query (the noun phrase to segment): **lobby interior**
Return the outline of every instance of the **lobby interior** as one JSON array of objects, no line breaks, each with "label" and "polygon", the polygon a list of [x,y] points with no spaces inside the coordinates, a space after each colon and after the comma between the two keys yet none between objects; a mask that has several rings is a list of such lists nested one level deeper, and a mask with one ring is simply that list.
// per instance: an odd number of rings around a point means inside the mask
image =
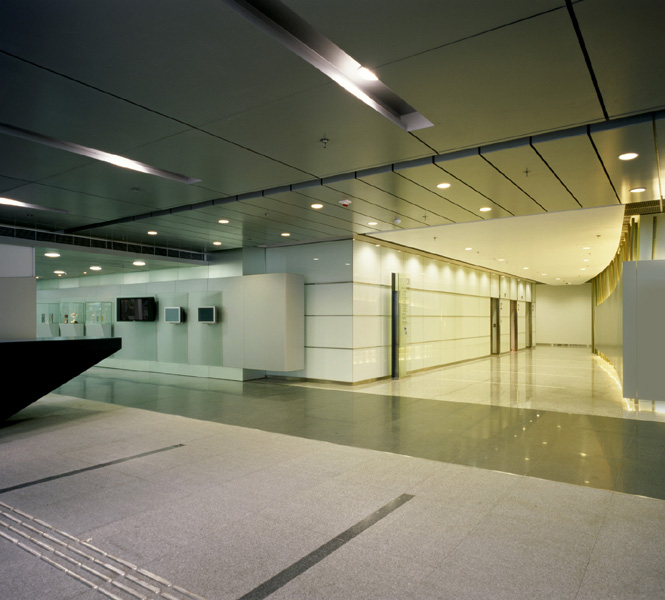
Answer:
[{"label": "lobby interior", "polygon": [[[5,290],[18,278],[38,279],[27,305],[84,299],[106,300],[121,292],[160,296],[160,303],[216,292],[228,303],[224,278],[292,272],[304,277],[305,366],[294,372],[224,362],[196,364],[190,336],[167,348],[158,328],[148,358],[124,345],[119,357],[81,374],[0,424],[0,594],[11,599],[96,599],[427,598],[655,598],[665,595],[665,408],[658,400],[625,398],[622,388],[620,276],[605,302],[600,302],[620,241],[633,246],[629,259],[665,259],[659,139],[664,139],[665,77],[658,56],[658,23],[665,9],[653,2],[560,1],[473,2],[351,3],[197,1],[192,4],[59,6],[9,1],[0,10],[0,68],[7,86],[0,96],[1,194],[20,204],[0,203],[0,277]],[[437,310],[455,296],[467,307],[495,298],[517,303],[523,328],[532,310],[531,334],[491,355],[488,312],[456,312],[450,340],[443,324],[431,327]],[[408,376],[390,378],[388,276],[395,263],[410,275],[414,290]],[[572,309],[562,301],[556,310],[547,286],[563,299],[588,298],[582,335],[568,322],[552,334],[552,319]],[[31,250],[34,268],[18,277],[1,257],[7,247]],[[379,78],[365,84],[352,73],[362,63]],[[118,167],[124,156],[140,162],[141,172]],[[356,97],[337,84],[348,75]],[[640,155],[635,161],[616,160],[628,150]]]}]

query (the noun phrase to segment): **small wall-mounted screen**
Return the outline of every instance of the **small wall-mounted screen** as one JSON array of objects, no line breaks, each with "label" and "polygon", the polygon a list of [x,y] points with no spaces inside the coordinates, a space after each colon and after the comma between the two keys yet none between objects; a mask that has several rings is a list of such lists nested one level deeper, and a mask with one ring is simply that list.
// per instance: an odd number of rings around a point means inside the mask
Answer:
[{"label": "small wall-mounted screen", "polygon": [[181,307],[164,307],[164,321],[168,323],[172,323],[177,324],[183,322],[183,311]]},{"label": "small wall-mounted screen", "polygon": [[156,303],[154,297],[141,297],[139,298],[117,298],[117,308],[116,315],[117,321],[155,321],[156,317]]},{"label": "small wall-mounted screen", "polygon": [[212,306],[207,306],[203,307],[198,307],[198,321],[201,323],[212,324],[216,323],[216,307]]}]

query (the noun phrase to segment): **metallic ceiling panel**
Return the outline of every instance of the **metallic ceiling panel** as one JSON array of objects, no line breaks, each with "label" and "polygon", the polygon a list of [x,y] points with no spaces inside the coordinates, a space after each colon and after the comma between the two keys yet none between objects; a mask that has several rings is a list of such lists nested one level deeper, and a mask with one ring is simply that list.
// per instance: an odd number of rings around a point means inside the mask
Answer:
[{"label": "metallic ceiling panel", "polygon": [[460,206],[454,204],[427,188],[417,184],[400,172],[391,172],[385,174],[362,178],[362,180],[373,186],[402,198],[407,202],[415,207],[420,208],[426,224],[431,225],[439,225],[472,220],[475,216]]},{"label": "metallic ceiling panel", "polygon": [[651,0],[632,0],[628,2],[600,0],[585,0],[574,4],[574,9],[584,37],[585,43],[608,113],[612,117],[649,111],[665,106],[665,62],[662,58],[662,30],[665,19],[665,3]]},{"label": "metallic ceiling panel", "polygon": [[410,57],[382,68],[379,72],[385,83],[410,102],[424,115],[435,123],[435,127],[415,133],[439,152],[489,143],[601,119],[603,115],[567,12],[559,10],[447,46]]},{"label": "metallic ceiling panel", "polygon": [[447,0],[443,2],[433,2],[429,0],[410,0],[406,11],[403,0],[382,0],[378,6],[373,2],[350,0],[337,0],[333,3],[320,3],[309,0],[282,0],[291,8],[342,48],[364,64],[380,73],[377,67],[476,35],[566,5],[562,0],[515,0],[499,3],[494,0]]},{"label": "metallic ceiling panel", "polygon": [[552,171],[548,167],[530,145],[522,145],[518,147],[508,148],[497,151],[483,152],[483,157],[532,197],[549,212],[556,211],[578,209],[580,205]]},{"label": "metallic ceiling panel", "polygon": [[184,125],[160,115],[146,108],[134,105],[80,83],[22,62],[0,53],[0,77],[4,89],[0,106],[0,123],[5,123],[43,135],[108,152],[122,155],[143,144],[173,135],[186,129]]},{"label": "metallic ceiling panel", "polygon": [[[652,121],[648,121],[618,129],[611,129],[596,131],[592,131],[591,136],[620,199],[623,204],[659,199],[660,193],[658,178],[653,176],[657,171],[656,149],[654,135],[654,125]],[[640,154],[636,159],[628,161],[621,161],[617,156],[627,152],[634,152]],[[642,193],[631,193],[630,189],[645,187],[646,191]]]},{"label": "metallic ceiling panel", "polygon": [[27,182],[37,181],[90,163],[90,159],[14,137],[0,134],[0,174],[4,174],[15,179],[15,186]]},{"label": "metallic ceiling panel", "polygon": [[620,203],[588,136],[581,136],[550,139],[539,138],[534,140],[534,147],[584,208],[604,206]]},{"label": "metallic ceiling panel", "polygon": [[[489,217],[477,210],[481,207],[487,205],[487,199],[469,186],[457,180],[441,167],[454,163],[456,159],[435,164],[403,169],[398,170],[400,175],[409,179],[418,185],[433,191],[449,202],[465,210],[458,213],[460,217],[459,222],[474,220],[482,220],[499,216],[511,216],[507,212],[495,209]],[[441,183],[451,183],[450,187],[446,189],[439,189],[435,186]]]},{"label": "metallic ceiling panel", "polygon": [[[345,193],[352,202],[351,209],[359,210],[368,215],[368,220],[380,220],[394,223],[396,228],[422,227],[428,225],[421,208],[361,180],[357,180],[340,182],[331,187],[340,193],[340,200]],[[369,206],[365,206],[361,201],[366,201]],[[401,223],[395,223],[395,219],[400,219]]]},{"label": "metallic ceiling panel", "polygon": [[[331,83],[312,90],[300,93],[206,126],[207,130],[248,148],[269,156],[276,156],[288,164],[318,178],[374,167],[392,162],[416,158],[432,153],[430,149],[416,138],[379,115],[336,85]],[[324,147],[322,139],[328,140]]]},{"label": "metallic ceiling panel", "polygon": [[309,173],[304,173],[286,164],[281,160],[274,160],[257,152],[200,131],[191,130],[144,146],[135,150],[132,154],[133,158],[171,170],[188,173],[201,179],[199,186],[223,195],[231,195],[263,189],[279,185],[285,185],[313,178]]},{"label": "metallic ceiling panel", "polygon": [[[193,203],[210,199],[218,194],[197,185],[187,185],[97,162],[93,162],[86,166],[39,181],[39,187],[49,200],[53,189],[68,192],[58,195],[59,208],[70,210],[74,214],[80,209],[83,214],[97,203],[104,203],[105,215],[103,219],[129,216],[152,210]],[[81,196],[88,196],[88,204]],[[36,198],[30,201],[38,203]]]},{"label": "metallic ceiling panel", "polygon": [[[361,229],[357,230],[363,233],[394,228],[395,212],[380,204],[382,197],[375,201],[366,196],[362,198],[354,197],[342,190],[337,188],[340,182],[326,186],[309,188],[306,195],[309,202],[320,202],[324,203],[323,213],[333,212],[341,218],[345,218]],[[347,196],[352,202],[347,208],[338,202]],[[367,224],[375,221],[377,225],[371,226]]]},{"label": "metallic ceiling panel", "polygon": [[248,109],[328,82],[327,78],[254,28],[219,2],[194,2],[184,5],[178,0],[163,0],[157,5],[149,2],[132,4],[130,8],[108,0],[91,3],[54,3],[42,0],[29,3],[18,0],[3,0],[0,36],[5,50],[143,106],[197,126],[242,112]]},{"label": "metallic ceiling panel", "polygon": [[[535,214],[546,212],[534,199],[528,196],[514,183],[508,180],[505,175],[498,171],[484,158],[480,154],[466,158],[463,158],[448,162],[440,163],[441,167],[462,182],[466,183],[488,199],[484,200],[482,206],[488,206],[492,208],[492,217],[497,209],[502,209],[513,216]],[[479,210],[480,206],[474,209]]]}]

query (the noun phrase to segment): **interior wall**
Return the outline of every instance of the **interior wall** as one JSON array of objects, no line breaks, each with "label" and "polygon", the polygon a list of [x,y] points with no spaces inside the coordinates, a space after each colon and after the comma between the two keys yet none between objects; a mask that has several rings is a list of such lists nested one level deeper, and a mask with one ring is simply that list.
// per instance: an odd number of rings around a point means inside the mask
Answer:
[{"label": "interior wall", "polygon": [[0,245],[0,339],[10,340],[27,339],[34,339],[36,335],[36,285],[34,265],[34,249],[29,247]]},{"label": "interior wall", "polygon": [[[506,276],[500,278],[480,269],[451,263],[445,260],[426,257],[411,252],[354,240],[353,299],[353,354],[354,382],[390,376],[390,298],[392,273],[400,273],[408,278],[409,322],[407,341],[407,371],[411,372],[490,355],[491,342],[490,298],[501,294],[509,299],[531,301],[531,284]],[[502,353],[510,350],[509,343],[501,347]]]},{"label": "interior wall", "polygon": [[592,286],[589,282],[581,285],[553,286],[542,284],[537,285],[537,306],[536,325],[537,333],[536,340],[538,344],[552,344],[590,346],[592,342],[591,335],[592,301]]}]

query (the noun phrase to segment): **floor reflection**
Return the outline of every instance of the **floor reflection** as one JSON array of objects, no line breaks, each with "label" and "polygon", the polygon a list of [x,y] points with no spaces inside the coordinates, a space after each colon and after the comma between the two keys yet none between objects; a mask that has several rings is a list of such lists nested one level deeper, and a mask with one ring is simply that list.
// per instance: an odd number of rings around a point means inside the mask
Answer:
[{"label": "floor reflection", "polygon": [[[585,348],[542,348],[470,362],[412,376],[400,381],[385,380],[354,387],[329,384],[309,384],[270,380],[235,382],[94,368],[59,389],[60,394],[312,439],[594,487],[665,499],[665,421],[662,405],[625,402],[610,372]],[[25,419],[28,412],[18,414]]]}]

